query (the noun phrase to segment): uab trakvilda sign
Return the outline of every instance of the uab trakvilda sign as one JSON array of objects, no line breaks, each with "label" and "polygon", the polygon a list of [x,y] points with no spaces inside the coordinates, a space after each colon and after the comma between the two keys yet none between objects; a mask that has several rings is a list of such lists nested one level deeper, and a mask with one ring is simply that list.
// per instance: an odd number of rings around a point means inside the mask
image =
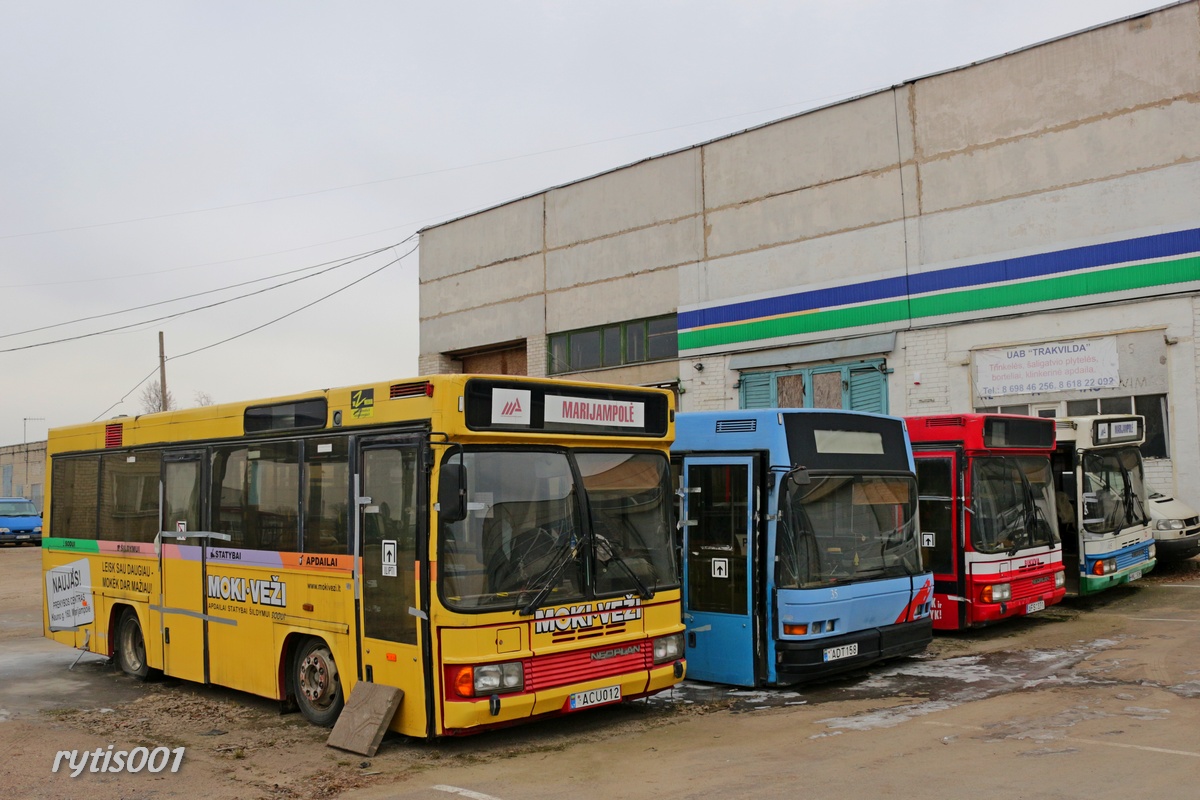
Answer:
[{"label": "uab trakvilda sign", "polygon": [[1068,340],[1007,348],[977,351],[974,358],[976,391],[980,398],[995,398],[1015,395],[1112,389],[1120,384],[1118,350],[1115,336],[1098,338]]}]

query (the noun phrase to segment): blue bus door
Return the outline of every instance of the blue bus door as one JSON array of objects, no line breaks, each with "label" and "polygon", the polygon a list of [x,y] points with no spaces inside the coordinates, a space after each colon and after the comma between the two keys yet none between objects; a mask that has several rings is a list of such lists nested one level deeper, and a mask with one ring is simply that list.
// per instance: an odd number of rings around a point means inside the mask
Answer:
[{"label": "blue bus door", "polygon": [[684,619],[686,630],[688,677],[703,681],[751,687],[756,685],[756,630],[752,598],[755,501],[753,457],[683,457],[683,509]]}]

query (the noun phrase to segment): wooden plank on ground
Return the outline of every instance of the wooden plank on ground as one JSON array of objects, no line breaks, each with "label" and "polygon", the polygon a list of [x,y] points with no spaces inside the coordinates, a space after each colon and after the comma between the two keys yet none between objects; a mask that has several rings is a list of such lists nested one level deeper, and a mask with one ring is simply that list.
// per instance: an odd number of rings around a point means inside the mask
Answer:
[{"label": "wooden plank on ground", "polygon": [[327,741],[328,746],[367,756],[374,756],[385,733],[403,698],[403,691],[395,687],[359,681],[355,686]]}]

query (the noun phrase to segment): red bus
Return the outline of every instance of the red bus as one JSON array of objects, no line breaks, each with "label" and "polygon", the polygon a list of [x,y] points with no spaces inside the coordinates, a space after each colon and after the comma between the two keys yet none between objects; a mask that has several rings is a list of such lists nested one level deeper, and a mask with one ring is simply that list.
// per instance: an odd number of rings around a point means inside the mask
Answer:
[{"label": "red bus", "polygon": [[955,630],[990,624],[1006,618],[1038,612],[1061,601],[1066,592],[1062,545],[1059,533],[1051,458],[1056,446],[1054,419],[998,414],[957,414],[906,418],[917,467],[921,540],[924,562],[934,575],[934,630]]}]

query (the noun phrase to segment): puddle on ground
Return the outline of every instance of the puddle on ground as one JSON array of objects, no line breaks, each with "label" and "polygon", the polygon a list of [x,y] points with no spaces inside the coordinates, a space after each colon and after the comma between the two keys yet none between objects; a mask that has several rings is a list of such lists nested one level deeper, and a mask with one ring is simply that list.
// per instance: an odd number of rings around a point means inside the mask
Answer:
[{"label": "puddle on ground", "polygon": [[117,672],[107,659],[92,653],[84,653],[48,640],[33,640],[6,643],[0,654],[0,674],[5,678],[0,683],[0,723],[19,717],[54,709],[75,708],[96,708],[134,699],[140,692],[140,685],[132,679]]},{"label": "puddle on ground", "polygon": [[[689,681],[650,699],[655,703],[726,705],[736,713],[800,705],[813,706],[847,700],[890,700],[911,698],[913,702],[848,716],[820,720],[832,730],[861,730],[886,727],[987,697],[1048,684],[1081,685],[1092,679],[1074,672],[1075,667],[1089,657],[1122,643],[1112,639],[1100,639],[1066,649],[1007,651],[967,656],[940,658],[921,656],[885,663],[833,680],[782,689],[753,690]],[[1200,681],[1171,688],[1184,697],[1200,693]],[[1154,710],[1141,709],[1130,713],[1152,715]]]}]

